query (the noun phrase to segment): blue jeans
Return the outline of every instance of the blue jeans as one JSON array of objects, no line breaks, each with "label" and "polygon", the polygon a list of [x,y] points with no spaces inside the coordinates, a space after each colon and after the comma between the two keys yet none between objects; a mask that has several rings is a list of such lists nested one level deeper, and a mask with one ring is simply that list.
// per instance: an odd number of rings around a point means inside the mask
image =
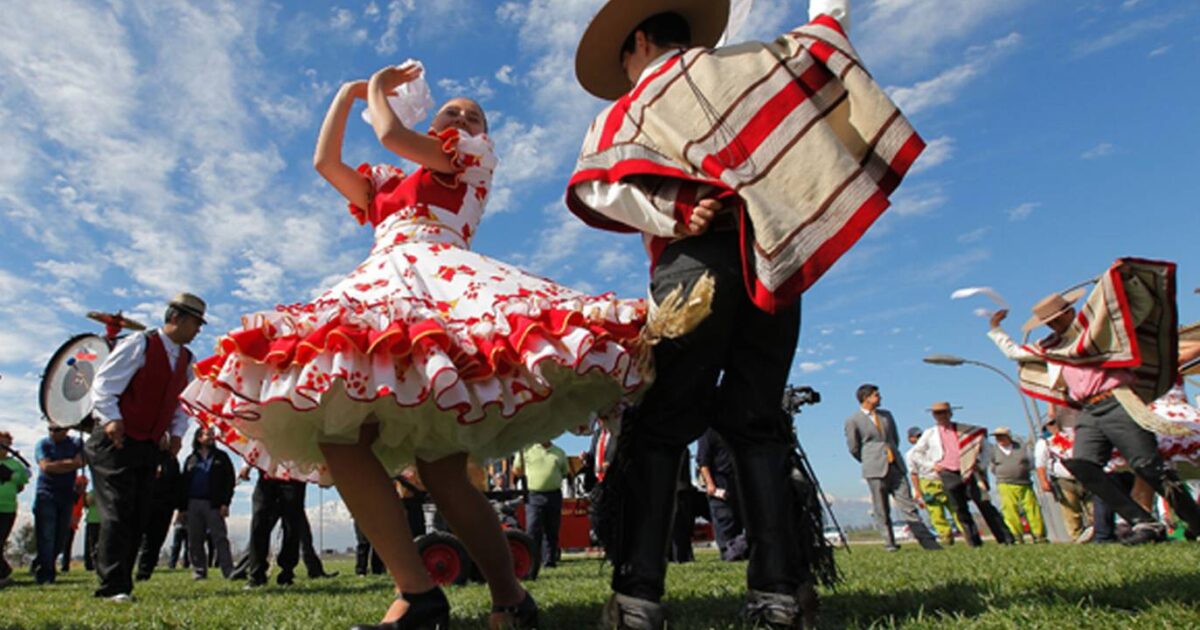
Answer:
[{"label": "blue jeans", "polygon": [[50,498],[38,497],[35,501],[33,508],[37,548],[36,560],[37,564],[36,580],[38,584],[53,583],[56,577],[55,560],[66,540],[70,525],[72,506],[72,501],[61,501]]},{"label": "blue jeans", "polygon": [[562,491],[543,492],[531,491],[528,496],[526,518],[527,532],[533,540],[535,549],[541,549],[542,566],[555,566],[559,555],[559,535],[562,505]]}]

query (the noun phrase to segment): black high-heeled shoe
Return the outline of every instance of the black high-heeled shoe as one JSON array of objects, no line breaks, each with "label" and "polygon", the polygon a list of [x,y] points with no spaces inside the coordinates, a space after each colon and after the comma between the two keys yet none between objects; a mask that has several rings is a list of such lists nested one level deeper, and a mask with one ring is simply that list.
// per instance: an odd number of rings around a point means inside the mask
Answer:
[{"label": "black high-heeled shoe", "polygon": [[395,599],[402,599],[409,603],[409,607],[403,616],[396,620],[375,625],[355,625],[351,630],[449,630],[450,608],[449,603],[441,589],[436,587],[426,592],[415,594],[402,593],[397,595]]},{"label": "black high-heeled shoe", "polygon": [[493,629],[497,627],[514,630],[536,630],[538,623],[538,605],[527,590],[525,596],[518,604],[509,606],[493,605],[492,610],[493,614],[511,615],[511,620],[500,626],[492,625]]}]

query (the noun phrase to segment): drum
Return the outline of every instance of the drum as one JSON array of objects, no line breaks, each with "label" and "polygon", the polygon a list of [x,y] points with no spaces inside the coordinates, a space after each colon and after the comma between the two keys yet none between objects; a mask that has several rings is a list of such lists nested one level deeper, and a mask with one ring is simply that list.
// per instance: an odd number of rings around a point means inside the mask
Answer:
[{"label": "drum", "polygon": [[104,338],[94,334],[81,334],[71,338],[55,352],[44,371],[40,388],[39,402],[43,415],[54,425],[87,430],[85,420],[89,420],[92,407],[91,387],[99,368],[110,352],[109,342]]}]

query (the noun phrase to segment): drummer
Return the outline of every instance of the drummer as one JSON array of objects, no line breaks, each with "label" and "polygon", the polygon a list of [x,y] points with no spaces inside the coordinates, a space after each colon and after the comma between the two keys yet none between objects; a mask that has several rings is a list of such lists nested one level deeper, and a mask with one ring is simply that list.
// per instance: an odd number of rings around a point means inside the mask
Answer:
[{"label": "drummer", "polygon": [[[100,367],[92,386],[93,413],[97,424],[86,444],[86,452],[92,471],[101,518],[96,567],[101,584],[94,594],[117,602],[132,602],[134,553],[148,518],[160,442],[169,445],[172,454],[177,454],[188,426],[187,417],[179,408],[178,397],[192,376],[193,355],[187,347],[205,323],[206,303],[193,294],[181,293],[168,303],[162,328],[131,335],[121,340]],[[162,441],[164,434],[170,432],[169,441]]]}]

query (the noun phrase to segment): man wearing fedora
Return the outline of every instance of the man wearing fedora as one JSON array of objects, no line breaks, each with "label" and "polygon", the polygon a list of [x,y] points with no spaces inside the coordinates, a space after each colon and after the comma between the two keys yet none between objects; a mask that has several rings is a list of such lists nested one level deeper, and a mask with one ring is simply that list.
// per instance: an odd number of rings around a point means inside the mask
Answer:
[{"label": "man wearing fedora", "polygon": [[1200,508],[1172,468],[1168,467],[1160,456],[1152,418],[1134,416],[1143,400],[1152,400],[1174,384],[1178,353],[1173,264],[1122,258],[1101,277],[1086,304],[1087,317],[1076,317],[1075,303],[1084,291],[1051,294],[1033,306],[1033,317],[1023,326],[1026,333],[1044,324],[1053,333],[1035,344],[1018,346],[1000,327],[1008,312],[1002,309],[991,317],[989,336],[1005,356],[1020,363],[1022,388],[1054,403],[1082,409],[1077,418],[1072,457],[1064,465],[1088,491],[1123,517],[1132,527],[1131,534],[1121,541],[1129,545],[1163,541],[1167,528],[1140,505],[1104,469],[1116,447],[1136,474],[1167,500],[1175,514],[1186,523],[1186,537],[1193,541],[1200,533]]},{"label": "man wearing fedora", "polygon": [[1031,472],[1033,468],[1031,453],[1024,445],[1013,439],[1010,428],[1001,426],[991,432],[997,445],[990,450],[989,463],[996,480],[997,488],[1001,501],[1001,512],[1010,532],[1017,542],[1024,543],[1024,528],[1022,524],[1022,515],[1028,524],[1034,543],[1046,543],[1046,531],[1038,501],[1033,489]]},{"label": "man wearing fedora", "polygon": [[154,479],[159,460],[158,451],[165,447],[176,456],[188,426],[187,417],[180,408],[178,397],[191,378],[193,355],[187,347],[205,323],[205,303],[193,294],[181,293],[171,300],[166,310],[163,327],[125,337],[100,366],[92,386],[94,429],[85,447],[93,476],[96,502],[101,514],[96,566],[100,584],[94,595],[119,602],[132,601],[134,563],[139,541],[147,524],[152,506]]},{"label": "man wearing fedora", "polygon": [[914,446],[909,456],[914,461],[937,472],[969,546],[978,547],[983,543],[978,528],[969,508],[969,501],[974,503],[997,542],[1008,545],[1013,540],[999,512],[986,497],[988,490],[984,468],[989,456],[985,428],[953,421],[953,409],[949,402],[935,402],[930,408],[936,425],[926,430]]},{"label": "man wearing fedora", "polygon": [[888,206],[888,198],[925,145],[896,107],[863,68],[847,38],[848,1],[815,0],[809,4],[811,22],[770,42],[750,42],[714,49],[728,23],[730,0],[609,0],[591,21],[576,54],[576,76],[587,92],[613,103],[598,115],[588,132],[566,195],[568,208],[590,226],[612,231],[641,233],[651,260],[651,295],[655,302],[712,282],[711,313],[691,332],[660,342],[652,348],[657,378],[637,410],[626,417],[616,461],[605,484],[616,514],[616,533],[605,547],[614,564],[613,595],[604,611],[607,627],[660,629],[664,624],[665,550],[672,520],[675,475],[686,446],[711,426],[727,441],[733,455],[749,546],[747,615],[758,626],[792,628],[815,624],[814,574],[828,584],[834,580],[831,562],[805,551],[807,537],[797,535],[796,492],[788,480],[794,464],[789,417],[779,408],[799,336],[801,294],[853,245]]},{"label": "man wearing fedora", "polygon": [[894,503],[903,520],[919,543],[925,550],[938,550],[942,547],[920,518],[909,482],[904,461],[899,452],[898,429],[890,412],[880,407],[882,397],[877,385],[863,384],[855,391],[860,408],[845,421],[844,430],[850,454],[861,463],[863,476],[868,485],[872,500],[874,517],[888,551],[898,551],[894,535],[890,503]]}]

